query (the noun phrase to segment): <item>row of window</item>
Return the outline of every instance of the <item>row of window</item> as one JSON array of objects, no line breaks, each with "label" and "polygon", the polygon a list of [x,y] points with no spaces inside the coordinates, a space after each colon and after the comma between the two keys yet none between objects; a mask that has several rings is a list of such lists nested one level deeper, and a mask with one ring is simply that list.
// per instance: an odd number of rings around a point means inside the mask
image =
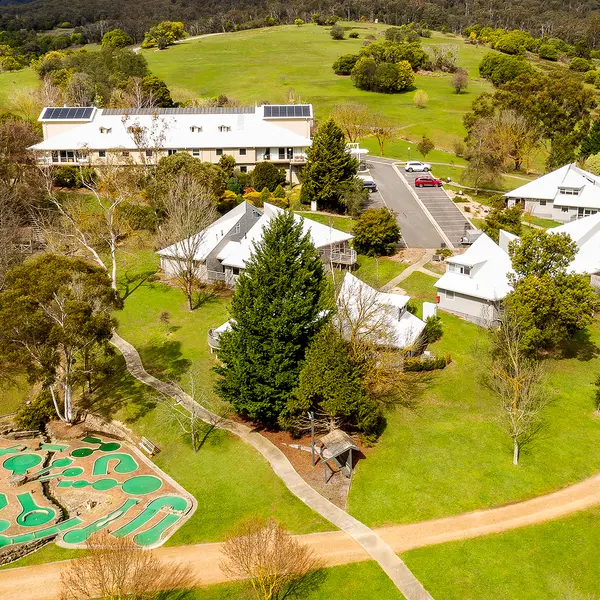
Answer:
[{"label": "row of window", "polygon": [[465,266],[452,263],[448,263],[448,271],[452,273],[458,273],[468,275],[472,274],[471,273],[472,268],[469,266]]}]

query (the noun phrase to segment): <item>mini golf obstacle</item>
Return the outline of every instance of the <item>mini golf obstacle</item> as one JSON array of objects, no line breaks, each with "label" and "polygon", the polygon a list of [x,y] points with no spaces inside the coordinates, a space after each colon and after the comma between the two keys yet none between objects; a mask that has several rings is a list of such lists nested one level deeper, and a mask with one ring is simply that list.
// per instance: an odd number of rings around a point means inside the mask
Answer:
[{"label": "mini golf obstacle", "polygon": [[[0,554],[8,547],[54,537],[58,545],[69,547],[82,547],[95,532],[105,530],[117,538],[130,537],[138,546],[149,548],[159,546],[192,515],[196,507],[195,499],[132,446],[122,442],[108,441],[96,436],[86,436],[80,442],[66,443],[38,443],[33,439],[25,444],[0,446]],[[45,496],[42,484],[48,486],[52,496],[63,506],[77,506],[65,521],[61,509]]]}]

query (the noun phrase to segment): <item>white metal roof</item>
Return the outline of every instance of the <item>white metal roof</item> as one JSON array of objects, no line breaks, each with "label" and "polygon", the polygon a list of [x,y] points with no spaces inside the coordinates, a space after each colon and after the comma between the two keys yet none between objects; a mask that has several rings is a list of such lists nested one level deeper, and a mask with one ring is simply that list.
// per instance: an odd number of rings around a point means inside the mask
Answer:
[{"label": "white metal roof", "polygon": [[185,257],[188,249],[195,248],[194,260],[204,261],[217,246],[231,231],[244,215],[246,210],[247,203],[243,202],[220,218],[202,232],[190,238],[190,243],[186,240],[176,243],[158,251],[157,254],[166,257]]},{"label": "white metal roof", "polygon": [[507,253],[483,232],[468,250],[458,257],[454,257],[448,260],[449,263],[468,265],[474,265],[470,275],[458,273],[446,272],[435,284],[436,288],[449,291],[490,301],[500,300],[506,296],[511,289],[507,279],[509,273],[513,272],[510,259]]},{"label": "white metal roof", "polygon": [[[338,296],[338,301],[348,308],[350,312],[359,311],[359,297],[363,294],[373,297],[376,303],[381,306],[381,310],[387,313],[385,321],[389,329],[390,336],[394,347],[401,348],[411,347],[415,344],[425,327],[425,323],[406,309],[398,319],[398,311],[406,306],[410,299],[409,296],[379,292],[347,271]],[[382,317],[373,313],[373,318],[378,320]]]},{"label": "white metal roof", "polygon": [[[600,208],[600,178],[580,168],[574,162],[558,169],[505,194],[506,199],[524,199],[552,201],[557,206],[593,208]],[[561,193],[562,189],[578,190],[579,194],[575,195]]]},{"label": "white metal roof", "polygon": [[600,213],[582,218],[548,230],[549,233],[567,233],[576,243],[578,247],[578,251],[576,256],[569,266],[569,271],[582,274],[584,273],[591,274],[600,272]]},{"label": "white metal roof", "polygon": [[148,137],[148,143],[141,143],[142,147],[158,147],[168,149],[208,149],[221,148],[225,149],[267,147],[307,147],[311,145],[311,140],[269,120],[263,119],[263,107],[258,107],[251,113],[246,111],[218,113],[195,112],[191,113],[184,109],[179,112],[152,114],[145,110],[140,114],[128,114],[124,111],[96,109],[90,121],[75,125],[67,130],[60,132],[31,147],[35,150],[106,150],[115,149],[136,150],[139,146],[129,128],[141,128],[145,133],[138,137]]},{"label": "white metal roof", "polygon": [[[219,254],[219,258],[224,266],[244,268],[253,250],[253,242],[259,242],[262,237],[263,229],[268,226],[272,218],[284,212],[281,208],[265,203],[262,216],[256,222],[240,242],[230,242]],[[352,235],[295,214],[294,218],[296,222],[302,223],[303,233],[308,233],[314,246],[320,248],[335,243],[339,243],[353,239]]]}]

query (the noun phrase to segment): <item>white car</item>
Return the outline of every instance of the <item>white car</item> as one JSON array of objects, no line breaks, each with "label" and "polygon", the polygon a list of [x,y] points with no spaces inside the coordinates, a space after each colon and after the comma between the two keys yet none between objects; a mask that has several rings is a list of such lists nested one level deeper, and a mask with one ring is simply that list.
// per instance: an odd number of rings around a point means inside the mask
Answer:
[{"label": "white car", "polygon": [[425,163],[418,161],[408,161],[405,165],[405,171],[412,172],[427,172],[431,170],[431,164]]}]

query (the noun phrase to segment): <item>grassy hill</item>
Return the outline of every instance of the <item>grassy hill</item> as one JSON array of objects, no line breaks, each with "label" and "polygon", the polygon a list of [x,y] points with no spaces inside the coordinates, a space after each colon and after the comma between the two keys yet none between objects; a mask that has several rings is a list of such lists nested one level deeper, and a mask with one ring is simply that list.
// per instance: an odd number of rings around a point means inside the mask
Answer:
[{"label": "grassy hill", "polygon": [[[415,140],[426,132],[439,147],[452,150],[454,141],[464,137],[462,118],[478,94],[492,88],[488,82],[478,79],[477,66],[483,55],[488,49],[465,44],[462,38],[434,33],[432,38],[422,40],[423,45],[453,44],[459,47],[459,62],[473,78],[466,93],[456,95],[450,85],[450,75],[436,73],[417,75],[414,90],[401,94],[388,95],[358,90],[349,78],[335,75],[332,69],[333,62],[342,54],[357,53],[363,45],[366,35],[376,35],[387,26],[362,23],[350,24],[359,35],[359,39],[332,40],[328,28],[314,25],[276,27],[208,37],[179,44],[164,51],[143,51],[153,73],[166,81],[176,97],[195,95],[207,98],[224,94],[245,103],[286,102],[290,96],[314,104],[318,118],[324,118],[337,104],[351,102],[367,104],[373,111],[381,112],[403,128],[403,136]],[[429,95],[429,105],[424,109],[419,109],[412,103],[415,89],[424,89]]]}]

